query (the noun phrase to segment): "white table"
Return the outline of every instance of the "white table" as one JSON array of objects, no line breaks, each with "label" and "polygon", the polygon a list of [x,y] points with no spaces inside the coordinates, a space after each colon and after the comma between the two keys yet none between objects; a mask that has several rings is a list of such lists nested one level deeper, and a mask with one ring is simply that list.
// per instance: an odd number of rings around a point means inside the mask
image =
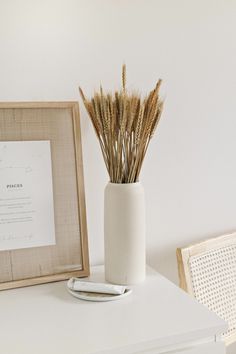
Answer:
[{"label": "white table", "polygon": [[[132,354],[157,354],[161,353],[196,354],[225,354],[224,344],[220,341],[220,335],[227,327],[225,323],[214,314],[198,303],[173,284],[153,270],[149,268],[146,281],[140,285],[133,287],[133,293],[129,296],[118,301],[102,303],[88,302],[74,298],[66,291],[65,282],[54,283],[0,292],[0,354]],[[102,267],[94,267],[92,271],[91,279],[98,281],[103,281]]]}]

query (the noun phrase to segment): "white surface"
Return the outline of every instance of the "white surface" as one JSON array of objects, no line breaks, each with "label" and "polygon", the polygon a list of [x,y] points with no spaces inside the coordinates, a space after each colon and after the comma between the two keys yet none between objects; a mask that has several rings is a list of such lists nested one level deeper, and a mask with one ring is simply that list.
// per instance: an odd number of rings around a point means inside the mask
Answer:
[{"label": "white surface", "polygon": [[104,230],[105,252],[105,277],[107,281],[116,284],[136,284],[140,283],[145,279],[146,259],[146,228],[145,205],[144,189],[141,183],[118,184],[114,183],[108,183],[105,189],[104,202]]},{"label": "white surface", "polygon": [[[171,354],[225,354],[225,348],[223,344],[221,343],[210,343],[200,346],[198,346],[194,348],[193,347],[182,351],[171,352]],[[154,353],[146,353],[149,354],[156,354]]]},{"label": "white surface", "polygon": [[[217,342],[219,343],[215,343],[199,344],[201,345],[187,347],[183,349],[177,350],[167,351],[169,352],[163,353],[164,354],[225,354],[225,346],[221,343]],[[159,352],[158,353],[154,350],[154,351],[143,352],[140,354],[159,354]],[[160,351],[160,354],[162,354],[162,353]],[[139,354],[141,353],[136,353]]]},{"label": "white surface", "polygon": [[[119,301],[103,303],[94,303],[75,299],[67,292],[65,282],[51,284],[21,289],[0,292],[1,333],[0,352],[6,354],[31,354],[33,349],[34,354],[89,354],[93,353],[120,354],[129,354],[139,350],[143,352],[149,349],[158,348],[157,353],[163,348],[186,346],[190,342],[210,338],[213,342],[215,334],[221,333],[225,328],[224,322],[188,296],[175,286],[160,275],[149,269],[146,282],[133,288],[133,294]],[[102,282],[101,269],[95,268],[92,280]]]},{"label": "white surface", "polygon": [[0,145],[0,250],[7,250],[18,249],[51,245],[55,244],[54,208],[53,203],[52,171],[50,141],[26,141],[2,142],[1,140]]}]

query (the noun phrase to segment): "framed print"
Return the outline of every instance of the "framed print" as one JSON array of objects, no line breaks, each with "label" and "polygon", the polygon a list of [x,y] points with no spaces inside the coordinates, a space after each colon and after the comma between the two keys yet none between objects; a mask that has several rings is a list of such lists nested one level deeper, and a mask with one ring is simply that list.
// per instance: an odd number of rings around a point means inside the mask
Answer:
[{"label": "framed print", "polygon": [[89,275],[89,263],[83,170],[81,139],[79,115],[79,107],[77,102],[19,102],[17,103],[0,103],[0,290],[67,279],[73,276],[81,277]]}]

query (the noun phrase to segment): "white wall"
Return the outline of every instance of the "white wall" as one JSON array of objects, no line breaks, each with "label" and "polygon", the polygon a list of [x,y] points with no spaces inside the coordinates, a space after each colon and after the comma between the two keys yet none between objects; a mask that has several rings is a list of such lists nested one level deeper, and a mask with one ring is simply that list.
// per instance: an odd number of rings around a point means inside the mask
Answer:
[{"label": "white wall", "polygon": [[[127,65],[129,87],[145,92],[151,89],[160,76],[164,81],[163,94],[166,98],[165,108],[161,123],[148,153],[141,178],[146,190],[148,225],[147,235],[148,261],[155,268],[173,280],[177,280],[175,253],[176,247],[236,229],[236,72],[235,68],[236,58],[236,1],[231,0],[58,0],[0,0],[0,100],[79,100],[77,85],[81,85],[87,94],[91,94],[102,82],[107,89],[119,88],[121,66],[124,61]],[[99,148],[85,111],[81,106],[85,176],[91,264],[103,263],[103,191],[107,177]]]}]

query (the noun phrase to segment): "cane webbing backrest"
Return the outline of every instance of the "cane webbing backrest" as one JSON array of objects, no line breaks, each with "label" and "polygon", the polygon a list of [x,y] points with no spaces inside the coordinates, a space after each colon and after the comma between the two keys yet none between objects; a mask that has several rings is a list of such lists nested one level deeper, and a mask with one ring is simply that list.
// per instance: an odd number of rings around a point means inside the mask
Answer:
[{"label": "cane webbing backrest", "polygon": [[228,323],[228,331],[222,335],[226,345],[236,341],[236,233],[204,241],[204,242],[177,250],[178,267],[179,271],[180,285],[183,289],[193,296],[201,303],[214,312]]}]

